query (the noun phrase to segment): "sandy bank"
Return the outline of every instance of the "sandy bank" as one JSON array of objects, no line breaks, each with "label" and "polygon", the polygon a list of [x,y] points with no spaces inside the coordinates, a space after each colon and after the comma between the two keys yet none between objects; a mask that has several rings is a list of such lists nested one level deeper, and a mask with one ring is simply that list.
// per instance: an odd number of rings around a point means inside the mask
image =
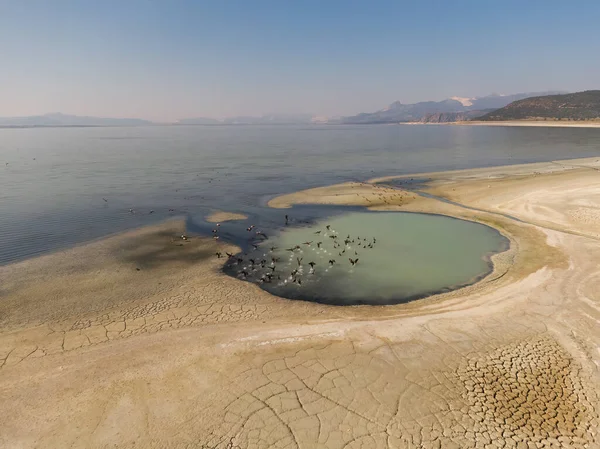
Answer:
[{"label": "sandy bank", "polygon": [[209,215],[206,219],[208,222],[215,223],[228,221],[243,220],[249,218],[244,214],[228,212],[220,211],[215,211]]},{"label": "sandy bank", "polygon": [[334,185],[310,189],[279,196],[272,199],[268,202],[268,207],[279,208],[288,208],[295,204],[316,204],[360,206],[397,205],[407,204],[416,198],[413,193],[366,183],[351,182]]},{"label": "sandy bank", "polygon": [[419,197],[372,184],[346,184],[301,192],[272,200],[277,208],[303,202],[347,203],[385,209],[444,213],[493,225],[511,239],[511,250],[494,258],[494,272],[479,283],[454,292],[403,305],[379,307],[334,307],[275,298],[257,287],[222,275],[215,252],[233,249],[206,239],[180,240],[181,224],[171,223],[126,234],[64,252],[0,268],[0,414],[0,447],[211,447],[220,448],[279,447],[352,448],[425,447],[491,447],[492,441],[515,447],[597,447],[600,376],[600,242],[595,231],[600,228],[600,173],[594,160],[579,160],[535,165],[428,174],[429,183],[421,188],[467,207]]}]

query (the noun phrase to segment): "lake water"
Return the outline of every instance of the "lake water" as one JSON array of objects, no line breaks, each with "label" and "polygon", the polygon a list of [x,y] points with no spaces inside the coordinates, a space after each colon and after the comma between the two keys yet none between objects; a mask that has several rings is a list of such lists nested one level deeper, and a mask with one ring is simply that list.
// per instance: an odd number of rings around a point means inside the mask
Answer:
[{"label": "lake water", "polygon": [[251,222],[269,233],[281,229],[284,213],[291,214],[293,225],[312,222],[347,210],[339,208],[299,207],[288,211],[272,210],[264,206],[273,195],[350,180],[365,180],[376,176],[597,156],[600,152],[600,129],[551,128],[467,127],[433,126],[171,126],[167,127],[0,129],[0,265],[179,215],[185,216],[192,231],[211,233],[212,226],[203,221],[211,210],[239,211],[250,215],[248,222],[223,225],[223,237],[247,246],[245,227]]},{"label": "lake water", "polygon": [[493,228],[476,223],[432,214],[381,212],[354,212],[318,221],[309,226],[287,228],[261,243],[247,254],[229,259],[225,271],[238,278],[257,283],[266,290],[279,296],[339,305],[368,304],[391,304],[404,302],[468,284],[491,271],[492,265],[489,257],[508,248],[509,241]]}]

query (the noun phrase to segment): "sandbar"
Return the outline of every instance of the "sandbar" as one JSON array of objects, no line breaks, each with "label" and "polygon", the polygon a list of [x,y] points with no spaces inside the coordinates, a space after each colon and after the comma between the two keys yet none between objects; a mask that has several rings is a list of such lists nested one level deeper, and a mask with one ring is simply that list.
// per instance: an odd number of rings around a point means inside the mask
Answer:
[{"label": "sandbar", "polygon": [[417,198],[416,195],[409,192],[376,185],[371,183],[349,182],[334,185],[314,188],[275,197],[268,202],[268,206],[274,208],[289,208],[296,204],[313,204],[336,205],[363,206],[399,205],[406,204]]},{"label": "sandbar", "polygon": [[592,159],[414,175],[428,180],[418,188],[433,196],[425,198],[408,189],[399,191],[376,183],[390,178],[309,190],[271,200],[274,207],[289,207],[294,204],[355,204],[376,209],[438,213],[485,223],[498,229],[512,242],[509,250],[493,257],[494,271],[474,285],[414,302],[390,306],[339,307],[277,298],[253,285],[224,275],[220,269],[224,261],[213,253],[236,250],[234,246],[199,237],[181,242],[182,222],[171,222],[123,234],[66,251],[0,267],[0,447],[297,448],[387,448],[598,447],[600,363],[600,166]]},{"label": "sandbar", "polygon": [[215,211],[210,214],[206,219],[208,222],[215,223],[228,221],[243,220],[247,219],[249,216],[239,213],[228,212],[222,211]]}]

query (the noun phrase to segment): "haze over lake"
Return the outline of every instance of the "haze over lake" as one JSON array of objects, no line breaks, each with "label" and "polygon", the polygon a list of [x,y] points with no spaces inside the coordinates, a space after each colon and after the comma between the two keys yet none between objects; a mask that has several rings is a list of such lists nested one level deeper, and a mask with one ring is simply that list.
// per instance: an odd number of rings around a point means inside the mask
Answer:
[{"label": "haze over lake", "polygon": [[[6,263],[104,236],[119,231],[161,221],[171,216],[185,215],[201,231],[209,228],[202,220],[211,210],[241,211],[266,228],[280,226],[284,212],[265,208],[266,201],[274,195],[351,180],[364,180],[379,176],[596,156],[600,148],[600,130],[593,129],[436,126],[170,126],[164,127],[0,129],[0,263]],[[304,216],[301,208],[290,213],[299,221],[315,218],[310,210]]]}]

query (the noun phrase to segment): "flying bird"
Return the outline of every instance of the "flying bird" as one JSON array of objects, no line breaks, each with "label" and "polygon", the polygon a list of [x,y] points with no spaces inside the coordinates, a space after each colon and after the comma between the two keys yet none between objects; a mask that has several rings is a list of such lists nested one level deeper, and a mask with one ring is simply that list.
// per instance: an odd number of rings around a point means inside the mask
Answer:
[{"label": "flying bird", "polygon": [[357,263],[359,259],[357,258],[353,260],[354,259],[349,258],[349,260],[352,265],[353,266],[357,264],[355,263]]}]

